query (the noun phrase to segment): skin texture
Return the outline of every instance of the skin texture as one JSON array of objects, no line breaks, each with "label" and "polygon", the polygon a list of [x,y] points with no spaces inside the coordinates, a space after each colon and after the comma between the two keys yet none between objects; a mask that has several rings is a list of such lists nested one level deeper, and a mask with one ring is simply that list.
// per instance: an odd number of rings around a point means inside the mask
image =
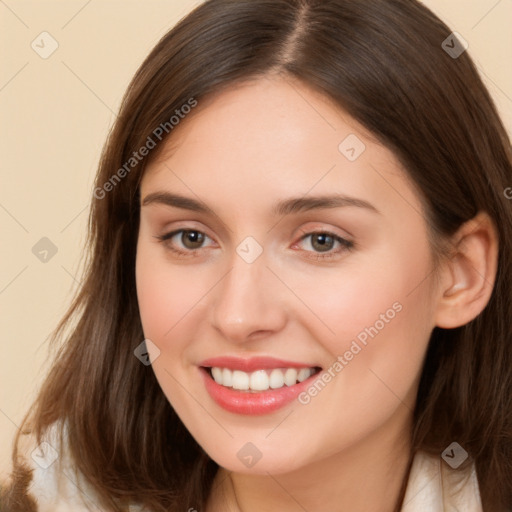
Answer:
[{"label": "skin texture", "polygon": [[[153,203],[142,206],[136,265],[137,291],[144,333],[161,351],[152,366],[163,392],[195,439],[220,466],[207,510],[279,511],[311,510],[392,511],[406,470],[412,414],[422,364],[431,331],[436,325],[449,328],[467,323],[485,307],[491,292],[496,268],[496,233],[485,214],[463,227],[453,240],[460,253],[439,269],[439,281],[432,278],[433,264],[420,199],[394,155],[374,139],[366,130],[323,96],[289,77],[271,76],[232,87],[203,103],[175,129],[165,152],[147,168],[141,184],[142,202],[149,193],[168,191],[203,201],[215,214],[205,214]],[[365,328],[370,328],[397,302],[401,307],[338,374],[305,405],[295,401],[274,413],[249,417],[225,411],[209,398],[197,367],[206,358],[225,355],[278,357],[328,369]],[[345,194],[370,202],[378,211],[351,206],[274,216],[270,209],[282,199],[334,193]],[[315,257],[324,254],[315,236],[301,237],[314,231],[333,233],[356,244],[350,251],[335,241],[326,247],[334,258],[316,261]],[[367,147],[355,161],[348,160],[338,147],[349,134],[355,134]],[[237,247],[249,236],[256,240],[264,252],[250,265],[236,253]],[[196,230],[206,235],[202,246],[178,234],[165,243],[154,238],[179,229]],[[261,452],[261,459],[249,469],[236,454],[249,441]],[[169,246],[192,253],[196,256],[177,256]]]}]

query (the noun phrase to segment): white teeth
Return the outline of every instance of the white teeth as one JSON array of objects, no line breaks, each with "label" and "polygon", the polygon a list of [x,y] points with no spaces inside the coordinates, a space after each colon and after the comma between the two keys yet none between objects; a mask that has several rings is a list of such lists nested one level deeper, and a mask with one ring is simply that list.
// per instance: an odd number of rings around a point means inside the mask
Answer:
[{"label": "white teeth", "polygon": [[218,384],[222,384],[223,382],[223,371],[222,369],[217,367],[213,367],[212,370],[212,375],[214,379]]},{"label": "white teeth", "polygon": [[301,382],[308,378],[312,375],[313,371],[311,368],[303,368],[299,370],[297,378],[298,381]]},{"label": "white teeth", "polygon": [[284,375],[284,381],[287,386],[290,386],[296,384],[297,378],[297,370],[293,368],[288,368],[290,369],[287,369]]},{"label": "white teeth", "polygon": [[212,378],[219,384],[228,387],[239,390],[243,390],[264,391],[270,389],[278,389],[284,386],[291,386],[308,378],[315,372],[314,368],[302,368],[298,370],[295,368],[265,370],[263,369],[249,373],[238,370],[231,370],[227,368],[211,367]]},{"label": "white teeth", "polygon": [[269,376],[265,370],[258,370],[250,374],[250,378],[249,385],[250,389],[259,391],[263,390],[267,390],[269,387]]},{"label": "white teeth", "polygon": [[222,369],[222,381],[217,383],[224,385],[225,386],[231,387],[232,385],[232,371],[229,369],[226,368]]},{"label": "white teeth", "polygon": [[249,390],[249,381],[250,377],[248,373],[238,370],[234,370],[232,374],[232,388],[240,390]]},{"label": "white teeth", "polygon": [[275,389],[280,388],[284,386],[284,376],[282,371],[278,369],[273,369],[270,375],[270,380],[269,384],[272,389]]}]

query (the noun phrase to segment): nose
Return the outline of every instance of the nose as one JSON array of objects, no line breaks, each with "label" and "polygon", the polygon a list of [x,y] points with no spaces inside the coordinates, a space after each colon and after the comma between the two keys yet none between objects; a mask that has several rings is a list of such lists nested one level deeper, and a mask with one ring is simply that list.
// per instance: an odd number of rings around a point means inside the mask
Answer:
[{"label": "nose", "polygon": [[254,262],[248,263],[235,254],[232,260],[232,268],[216,287],[216,292],[213,296],[213,326],[225,339],[235,343],[240,343],[270,335],[282,329],[287,321],[284,286],[269,268],[263,254]]}]

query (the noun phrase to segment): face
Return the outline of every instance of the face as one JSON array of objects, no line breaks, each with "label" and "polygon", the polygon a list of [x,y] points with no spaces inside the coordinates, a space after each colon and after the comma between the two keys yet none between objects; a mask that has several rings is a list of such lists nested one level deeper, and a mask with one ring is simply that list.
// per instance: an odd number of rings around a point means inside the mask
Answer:
[{"label": "face", "polygon": [[394,155],[371,137],[359,124],[321,95],[291,78],[265,78],[227,89],[194,111],[172,134],[172,148],[148,166],[141,184],[141,210],[136,269],[137,291],[143,328],[155,373],[162,390],[194,438],[218,464],[232,471],[263,474],[289,472],[347,450],[383,432],[388,425],[403,426],[411,415],[427,342],[435,323],[431,277],[432,260],[419,197]]}]

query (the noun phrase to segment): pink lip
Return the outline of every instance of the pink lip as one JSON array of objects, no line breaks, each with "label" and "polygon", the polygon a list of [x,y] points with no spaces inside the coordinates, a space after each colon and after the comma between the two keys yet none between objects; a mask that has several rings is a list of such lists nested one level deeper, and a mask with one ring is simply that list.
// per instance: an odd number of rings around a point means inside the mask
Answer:
[{"label": "pink lip", "polygon": [[307,364],[290,361],[268,357],[253,357],[248,359],[244,359],[233,356],[224,356],[222,357],[216,357],[207,359],[201,362],[198,366],[209,367],[213,367],[228,368],[234,370],[241,370],[249,373],[261,369],[288,368],[309,368],[319,366],[315,364]]},{"label": "pink lip", "polygon": [[[236,390],[220,385],[214,381],[206,367],[199,368],[206,388],[212,399],[220,406],[231,413],[250,415],[259,415],[271,413],[283,407],[296,399],[299,394],[307,389],[311,385],[312,381],[318,378],[319,373],[313,374],[307,379],[292,386],[284,386],[278,389],[271,389],[264,391],[257,392]],[[273,359],[274,364],[273,368],[292,367],[307,367],[303,365],[290,366],[289,362],[280,361]],[[221,365],[215,358],[215,366],[226,368],[241,369],[240,366],[236,367],[226,365],[225,359]],[[268,363],[263,365],[256,365],[255,369],[269,368]],[[207,362],[213,360],[203,361],[205,367]],[[250,367],[254,366],[251,359]]]}]

